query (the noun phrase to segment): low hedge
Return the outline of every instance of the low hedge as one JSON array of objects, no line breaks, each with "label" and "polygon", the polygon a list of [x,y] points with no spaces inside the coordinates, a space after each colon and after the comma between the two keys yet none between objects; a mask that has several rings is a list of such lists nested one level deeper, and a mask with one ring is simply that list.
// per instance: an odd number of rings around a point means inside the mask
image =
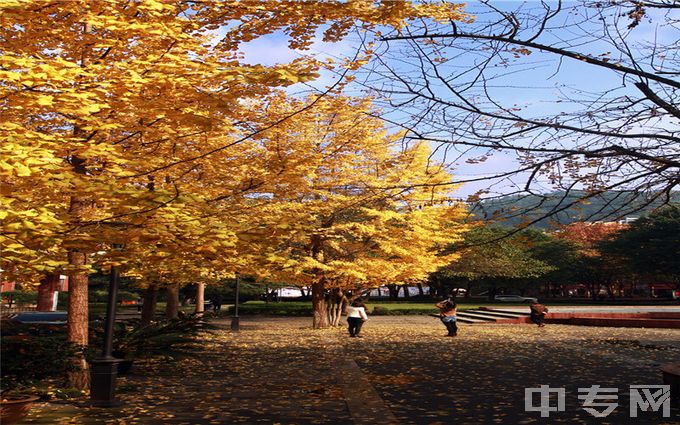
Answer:
[{"label": "low hedge", "polygon": [[12,304],[15,305],[36,304],[37,300],[37,291],[28,291],[14,290],[12,291],[5,291],[1,293],[3,300],[9,302],[10,298],[12,300]]},{"label": "low hedge", "polygon": [[[300,305],[297,303],[281,303],[255,304],[248,303],[239,305],[239,315],[265,315],[288,316],[308,316],[312,314],[312,309],[311,304],[307,305]],[[228,314],[233,314],[233,306],[228,309]]]},{"label": "low hedge", "polygon": [[[239,315],[262,315],[285,316],[309,316],[313,314],[311,303],[293,302],[274,302],[270,303],[246,303],[239,306]],[[413,305],[401,307],[397,304],[393,304],[388,307],[379,305],[371,306],[370,304],[366,307],[370,315],[426,315],[438,311],[432,306],[417,307]],[[226,314],[233,314],[233,307],[230,307]]]},{"label": "low hedge", "polygon": [[385,315],[429,315],[438,311],[434,308],[430,309],[414,308],[387,308],[380,306],[375,306],[369,314],[378,316]]},{"label": "low hedge", "polygon": [[[108,300],[108,290],[96,290],[94,291],[90,291],[90,302],[101,303],[106,303]],[[137,301],[140,297],[140,295],[134,292],[124,291],[119,291],[117,298],[118,302],[127,301]]]}]

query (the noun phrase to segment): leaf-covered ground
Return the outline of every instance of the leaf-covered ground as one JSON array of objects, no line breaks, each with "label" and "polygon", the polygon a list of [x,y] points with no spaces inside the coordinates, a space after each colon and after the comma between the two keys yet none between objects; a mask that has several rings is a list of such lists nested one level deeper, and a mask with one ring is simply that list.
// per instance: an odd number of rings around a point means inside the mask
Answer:
[{"label": "leaf-covered ground", "polygon": [[[542,423],[539,413],[524,413],[524,388],[545,385],[566,388],[566,412],[551,415],[549,423],[573,423],[593,421],[587,412],[579,409],[578,388],[599,384],[603,387],[618,387],[620,407],[606,419],[596,423],[630,423],[628,393],[630,384],[661,384],[660,364],[680,361],[680,330],[581,327],[553,325],[542,328],[526,325],[509,325],[463,326],[457,338],[442,338],[443,327],[434,329],[406,323],[401,328],[388,324],[369,327],[368,332],[381,334],[379,343],[367,338],[353,344],[348,350],[360,366],[371,378],[373,383],[396,416],[406,423],[450,424],[514,423]],[[640,414],[636,423],[680,423],[678,412],[674,411],[674,417],[664,421],[657,413]]]},{"label": "leaf-covered ground", "polygon": [[[680,330],[578,327],[553,325],[541,329],[526,325],[462,325],[458,338],[446,338],[444,327],[434,318],[418,316],[396,317],[372,317],[363,330],[364,338],[348,338],[344,329],[312,330],[308,318],[242,318],[242,332],[235,334],[228,331],[228,319],[224,329],[198,346],[194,358],[136,365],[134,373],[119,379],[119,395],[124,404],[119,408],[99,409],[60,404],[39,405],[24,423],[39,424],[226,424],[239,423],[324,424],[389,423],[385,416],[360,419],[356,407],[378,405],[376,412],[379,416],[381,405],[395,416],[398,423],[425,424],[612,423],[630,423],[627,393],[630,384],[661,384],[659,364],[680,361]],[[524,413],[524,388],[543,385],[566,388],[566,412],[552,414],[549,421],[541,420],[539,413]],[[619,407],[608,418],[595,420],[579,407],[578,388],[596,385],[619,388]],[[679,411],[673,409],[671,418],[664,419],[657,413],[642,412],[635,423],[680,423]],[[353,389],[367,384],[366,379],[375,389],[377,400],[361,399],[365,394]],[[350,378],[358,383],[348,382],[347,359],[351,359],[361,368]]]}]

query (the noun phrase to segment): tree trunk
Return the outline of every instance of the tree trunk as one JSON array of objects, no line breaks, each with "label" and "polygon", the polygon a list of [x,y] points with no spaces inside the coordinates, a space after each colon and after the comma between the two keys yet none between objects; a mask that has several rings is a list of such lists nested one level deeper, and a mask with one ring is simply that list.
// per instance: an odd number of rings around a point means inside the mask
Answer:
[{"label": "tree trunk", "polygon": [[387,285],[387,286],[389,293],[389,299],[392,300],[397,300],[400,287],[396,285],[392,284]]},{"label": "tree trunk", "polygon": [[339,319],[337,316],[338,311],[337,307],[337,303],[335,301],[331,301],[327,303],[327,308],[329,320],[329,325],[333,327],[337,326],[337,321],[338,323]]},{"label": "tree trunk", "polygon": [[[74,269],[69,273],[67,331],[68,341],[83,347],[88,346],[88,275],[83,269],[87,262],[87,253],[72,247],[67,253],[68,263]],[[79,356],[74,359],[75,366],[74,370],[68,373],[69,386],[83,390],[89,388],[89,380],[90,376],[85,356]],[[82,218],[88,201],[83,196],[72,195],[70,199],[69,212],[71,223],[78,224]],[[84,174],[84,160],[74,157],[71,161],[76,172]],[[75,135],[79,135],[76,128]]]},{"label": "tree trunk", "polygon": [[422,284],[423,283],[418,282],[417,285],[419,291],[419,295],[420,297],[424,297],[424,290]]},{"label": "tree trunk", "polygon": [[441,280],[438,274],[436,273],[435,273],[430,283],[430,296],[433,297],[437,297],[442,296],[443,290],[442,292],[442,287]]},{"label": "tree trunk", "polygon": [[324,291],[324,280],[322,279],[313,283],[311,288],[312,292],[313,316],[313,328],[317,329],[320,328],[325,328],[329,326],[329,324]]},{"label": "tree trunk", "polygon": [[[83,269],[87,262],[87,254],[76,248],[71,248],[68,253],[68,262],[73,270],[69,275],[69,280],[68,321],[67,332],[69,341],[82,346],[86,346],[88,342],[88,275]],[[82,219],[85,209],[90,202],[82,196],[76,195],[72,195],[70,199],[69,210],[70,222],[77,225]],[[85,174],[85,160],[74,156],[71,160],[72,165],[76,173],[81,174]],[[73,135],[77,137],[82,136],[82,130],[76,128]]]},{"label": "tree trunk", "polygon": [[[69,341],[77,345],[84,347],[88,345],[88,277],[86,273],[73,271],[69,276],[69,287],[68,291],[69,295],[68,305],[67,334]],[[84,357],[78,357],[74,361],[78,369],[68,373],[69,386],[79,389],[87,389],[89,386],[89,373],[86,361]],[[86,255],[82,252],[75,250],[68,252],[68,260],[70,265],[77,266],[82,266],[86,264]]]},{"label": "tree trunk", "polygon": [[145,290],[142,309],[141,316],[141,323],[145,325],[149,324],[154,318],[156,309],[158,289],[156,285],[152,284]]},{"label": "tree trunk", "polygon": [[334,306],[334,315],[332,323],[332,326],[336,327],[339,326],[342,315],[342,312],[344,308],[345,302],[345,300],[343,296]]},{"label": "tree trunk", "polygon": [[403,289],[404,294],[404,298],[410,298],[410,293],[409,286],[405,285],[404,284],[401,288]]},{"label": "tree trunk", "polygon": [[490,289],[488,293],[488,297],[489,301],[494,301],[498,291],[496,287],[496,284],[494,283],[492,288]]},{"label": "tree trunk", "polygon": [[343,309],[347,301],[346,297],[341,290],[336,288],[332,292],[329,297],[328,310],[330,325],[334,327],[338,325],[340,321]]},{"label": "tree trunk", "polygon": [[204,312],[204,299],[205,283],[199,283],[197,284],[196,295],[196,304],[195,311],[198,315],[199,314]]},{"label": "tree trunk", "polygon": [[59,282],[59,273],[51,273],[45,275],[43,279],[42,278],[38,287],[38,294],[36,310],[40,312],[54,311],[54,294]]},{"label": "tree trunk", "polygon": [[606,286],[606,289],[608,296],[609,299],[615,299],[615,295],[612,287],[612,283],[608,283]]},{"label": "tree trunk", "polygon": [[335,300],[334,291],[336,291],[336,289],[332,289],[330,293],[327,294],[325,300],[327,313],[329,324],[330,326],[334,326],[334,322],[335,318],[334,316],[335,310]]},{"label": "tree trunk", "polygon": [[166,306],[166,318],[170,319],[174,319],[178,317],[179,311],[179,284],[170,284],[166,289],[166,299],[167,297]]},{"label": "tree trunk", "polygon": [[[68,340],[78,345],[86,346],[88,343],[88,275],[82,272],[73,272],[69,276],[69,283],[68,324],[67,328],[68,336]],[[68,255],[70,265],[81,266],[86,264],[86,257],[84,253],[76,251],[71,251]]]},{"label": "tree trunk", "polygon": [[[67,330],[68,341],[83,347],[88,346],[88,274],[83,269],[87,262],[87,253],[76,247],[68,247],[67,260],[72,269],[69,274]],[[84,218],[86,209],[92,202],[82,195],[74,191],[70,194],[68,216],[70,225],[79,226]],[[89,386],[89,373],[87,364],[84,355],[76,359],[77,370],[68,373],[70,387],[86,390]],[[73,154],[68,159],[74,173],[80,175],[83,179],[87,178],[86,159]],[[80,56],[80,68],[86,68],[91,44],[86,44]],[[74,138],[85,140],[86,133],[79,124],[74,124],[73,133]],[[87,23],[83,29],[83,34],[91,32],[91,24]]]}]

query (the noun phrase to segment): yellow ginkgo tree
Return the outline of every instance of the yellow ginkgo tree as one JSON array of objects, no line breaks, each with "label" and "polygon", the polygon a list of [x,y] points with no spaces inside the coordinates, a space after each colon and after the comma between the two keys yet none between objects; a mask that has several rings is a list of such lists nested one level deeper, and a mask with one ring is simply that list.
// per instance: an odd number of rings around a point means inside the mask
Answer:
[{"label": "yellow ginkgo tree", "polygon": [[[267,167],[277,178],[261,187],[259,197],[270,200],[258,211],[267,229],[268,243],[264,245],[261,267],[272,279],[311,287],[315,328],[337,323],[347,289],[356,293],[387,283],[407,284],[424,280],[429,273],[454,260],[456,255],[443,255],[443,248],[460,237],[467,227],[461,222],[466,210],[451,199],[451,175],[432,160],[427,144],[402,145],[402,134],[388,134],[380,119],[376,118],[370,100],[336,96],[323,98],[311,109],[262,134],[259,140],[268,152]],[[286,114],[298,107],[296,101],[282,97],[271,100],[267,108],[269,114]]]}]

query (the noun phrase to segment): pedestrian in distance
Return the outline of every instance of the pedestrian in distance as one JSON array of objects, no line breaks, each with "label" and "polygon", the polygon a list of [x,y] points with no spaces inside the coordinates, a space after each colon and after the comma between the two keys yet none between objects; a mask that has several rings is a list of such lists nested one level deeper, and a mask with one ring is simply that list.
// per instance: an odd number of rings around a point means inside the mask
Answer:
[{"label": "pedestrian in distance", "polygon": [[530,320],[534,323],[539,327],[545,327],[545,317],[548,312],[548,308],[536,301],[530,305]]},{"label": "pedestrian in distance", "polygon": [[221,310],[222,300],[223,302],[221,294],[215,294],[211,299],[211,300],[213,307],[213,311],[217,312]]},{"label": "pedestrian in distance", "polygon": [[457,306],[455,302],[452,298],[446,298],[448,299],[441,301],[434,305],[440,309],[439,317],[443,324],[446,326],[448,333],[446,336],[451,337],[457,336],[457,315],[456,317]]},{"label": "pedestrian in distance", "polygon": [[368,320],[364,303],[359,299],[355,299],[346,309],[347,318],[348,326],[348,330],[351,337],[361,337],[360,332],[364,322]]}]

